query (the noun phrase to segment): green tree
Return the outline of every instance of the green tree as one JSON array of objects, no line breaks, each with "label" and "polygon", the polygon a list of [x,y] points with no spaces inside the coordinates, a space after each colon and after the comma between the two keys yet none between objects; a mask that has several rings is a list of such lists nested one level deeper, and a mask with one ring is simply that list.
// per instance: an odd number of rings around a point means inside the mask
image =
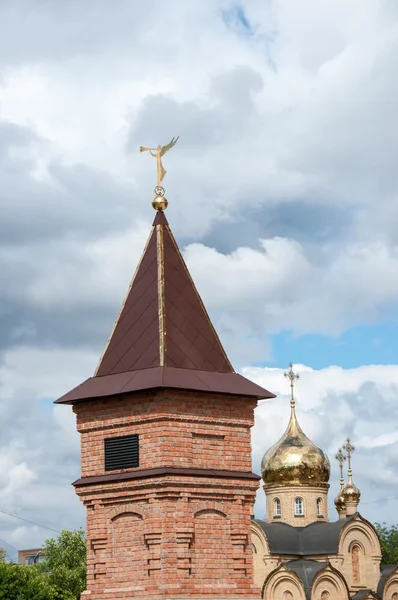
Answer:
[{"label": "green tree", "polygon": [[86,545],[84,532],[81,528],[76,531],[69,531],[64,529],[56,539],[48,539],[45,543],[43,550],[46,560],[42,563],[36,566],[36,570],[44,575],[52,587],[59,591],[59,593],[69,593],[71,598],[79,600],[80,595],[85,588],[86,582]]},{"label": "green tree", "polygon": [[47,577],[34,568],[5,562],[0,562],[0,600],[74,600],[74,596],[68,592],[65,592],[51,585]]},{"label": "green tree", "polygon": [[42,563],[32,566],[18,565],[5,562],[5,555],[0,551],[0,600],[79,600],[81,592],[85,589],[86,561],[86,548],[84,531],[81,529],[77,531],[63,530],[57,539],[50,539],[46,541],[43,550],[46,560]]},{"label": "green tree", "polygon": [[375,527],[377,532],[379,536],[382,552],[382,564],[398,564],[398,525],[393,525],[389,528],[384,522],[383,524],[375,523]]}]

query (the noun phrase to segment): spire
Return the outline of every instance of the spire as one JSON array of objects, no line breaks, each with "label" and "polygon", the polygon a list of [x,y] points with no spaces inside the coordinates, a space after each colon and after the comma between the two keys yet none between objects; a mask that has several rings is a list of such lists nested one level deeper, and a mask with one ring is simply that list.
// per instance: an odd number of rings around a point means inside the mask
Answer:
[{"label": "spire", "polygon": [[259,398],[272,398],[273,394],[235,372],[225,352],[198,293],[163,212],[159,209],[154,220],[146,246],[94,376],[55,402],[71,404],[95,398],[158,388],[167,388],[211,392]]},{"label": "spire", "polygon": [[110,337],[95,373],[96,377],[157,367],[170,367],[222,373],[234,373],[233,369],[214,329],[169,227],[167,220],[163,212],[159,211],[156,215],[147,244]]},{"label": "spire", "polygon": [[335,458],[339,464],[340,472],[340,489],[339,493],[334,500],[336,508],[340,518],[344,518],[346,515],[346,508],[344,499],[343,495],[344,485],[343,466],[345,461],[347,460],[347,456],[344,453],[342,448],[339,448],[338,452],[336,453]]},{"label": "spire", "polygon": [[355,447],[351,443],[348,437],[343,449],[347,453],[348,465],[348,482],[342,492],[342,495],[347,508],[347,516],[355,513],[357,509],[360,499],[361,494],[359,489],[353,484],[351,462],[353,452],[355,451]]}]

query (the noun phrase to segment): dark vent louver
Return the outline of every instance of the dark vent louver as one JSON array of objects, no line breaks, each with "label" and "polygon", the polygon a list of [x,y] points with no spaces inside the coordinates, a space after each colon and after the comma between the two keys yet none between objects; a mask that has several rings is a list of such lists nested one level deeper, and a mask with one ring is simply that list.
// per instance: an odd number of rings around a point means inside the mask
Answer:
[{"label": "dark vent louver", "polygon": [[139,465],[139,457],[138,434],[133,434],[131,435],[116,437],[105,439],[105,470],[111,470],[138,467]]}]

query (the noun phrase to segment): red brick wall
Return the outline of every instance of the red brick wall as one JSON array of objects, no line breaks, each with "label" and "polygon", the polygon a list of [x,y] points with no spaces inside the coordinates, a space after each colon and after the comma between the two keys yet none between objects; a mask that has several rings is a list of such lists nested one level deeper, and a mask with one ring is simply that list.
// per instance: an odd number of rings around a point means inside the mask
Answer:
[{"label": "red brick wall", "polygon": [[[239,472],[236,477],[228,478],[174,474],[119,482],[105,482],[76,488],[87,509],[87,533],[88,565],[87,598],[98,600],[112,600],[176,598],[260,598],[259,590],[253,587],[253,573],[250,534],[250,511],[258,485],[256,480],[239,478]],[[154,394],[145,394],[91,402],[74,406],[82,449],[82,476],[104,474],[104,438],[133,433],[140,434],[140,470],[160,466],[178,466],[241,471],[251,471],[251,449],[250,436],[255,400],[223,396],[161,391]]]},{"label": "red brick wall", "polygon": [[140,464],[139,469],[166,466],[204,468],[221,468],[227,470],[251,471],[251,452],[250,429],[253,424],[253,413],[255,401],[241,398],[230,398],[222,395],[205,397],[193,394],[171,393],[160,392],[155,395],[143,395],[117,398],[76,405],[74,409],[77,415],[77,427],[81,434],[81,476],[104,474],[104,438],[133,433],[139,433]]}]

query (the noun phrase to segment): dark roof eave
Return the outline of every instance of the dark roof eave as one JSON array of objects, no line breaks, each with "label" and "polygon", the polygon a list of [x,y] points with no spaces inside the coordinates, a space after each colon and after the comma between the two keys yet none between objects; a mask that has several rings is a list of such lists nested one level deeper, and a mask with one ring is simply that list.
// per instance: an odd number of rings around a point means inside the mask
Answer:
[{"label": "dark roof eave", "polygon": [[101,475],[90,476],[82,477],[71,484],[76,487],[91,485],[111,483],[148,478],[152,477],[171,476],[199,477],[204,478],[223,478],[240,480],[251,480],[257,482],[262,478],[251,472],[226,470],[174,467],[157,467],[126,472],[108,473]]},{"label": "dark roof eave", "polygon": [[98,377],[91,377],[54,402],[58,404],[72,404],[124,394],[157,389],[171,389],[224,394],[249,397],[259,399],[268,399],[276,397],[274,394],[252,382],[241,375],[234,373],[223,373],[203,371],[198,371],[191,369],[179,369],[171,367],[154,367],[149,369],[145,369]]}]

